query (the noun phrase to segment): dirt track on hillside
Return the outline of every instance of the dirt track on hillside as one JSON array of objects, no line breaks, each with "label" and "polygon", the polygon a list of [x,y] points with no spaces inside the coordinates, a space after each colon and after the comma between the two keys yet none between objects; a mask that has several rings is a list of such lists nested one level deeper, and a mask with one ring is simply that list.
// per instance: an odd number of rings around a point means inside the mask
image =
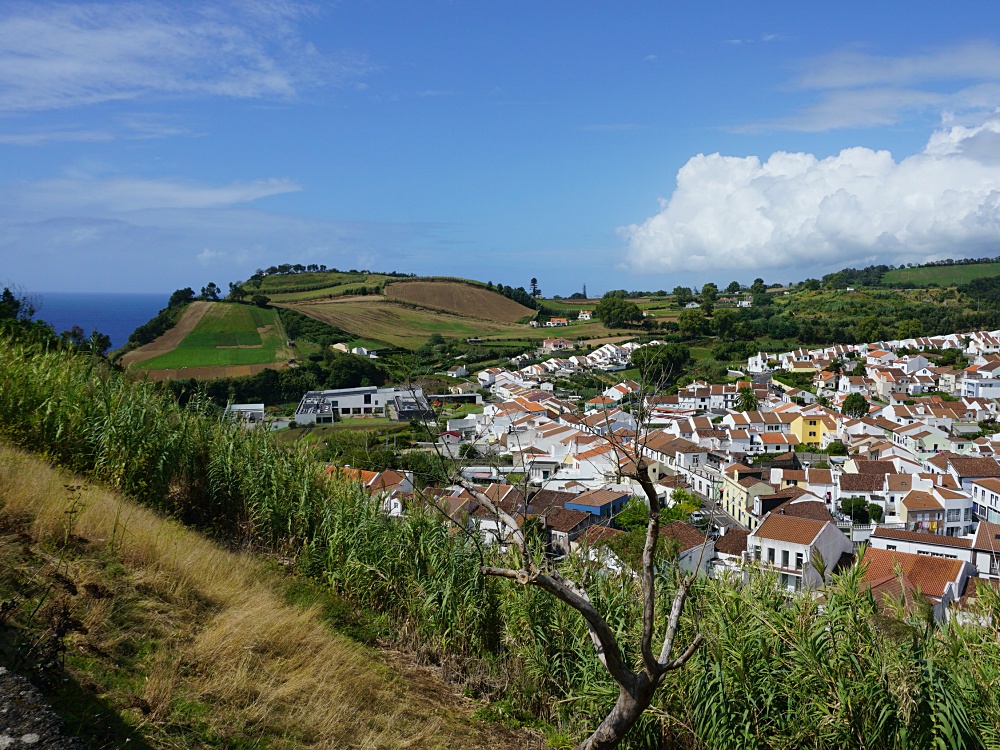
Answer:
[{"label": "dirt track on hillside", "polygon": [[153,341],[123,355],[119,361],[125,367],[144,361],[152,359],[175,349],[205,315],[214,303],[202,301],[195,301],[188,306],[175,326]]}]

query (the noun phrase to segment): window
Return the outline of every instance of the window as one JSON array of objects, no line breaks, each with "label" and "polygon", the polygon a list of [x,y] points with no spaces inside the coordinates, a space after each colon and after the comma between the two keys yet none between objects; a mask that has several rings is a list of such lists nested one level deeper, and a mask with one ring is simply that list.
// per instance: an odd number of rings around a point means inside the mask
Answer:
[{"label": "window", "polygon": [[797,552],[795,556],[795,566],[796,570],[801,570],[803,566],[804,556],[802,552]]},{"label": "window", "polygon": [[767,561],[772,565],[775,561],[775,548],[768,548],[767,553]]},{"label": "window", "polygon": [[947,522],[959,522],[961,513],[960,509],[947,509]]},{"label": "window", "polygon": [[895,545],[887,545],[886,548],[889,551],[895,551],[897,550],[897,546]]},{"label": "window", "polygon": [[364,397],[364,404],[369,406],[372,402],[372,398],[371,394],[365,394]]},{"label": "window", "polygon": [[789,550],[781,550],[781,566],[787,568],[789,565]]}]

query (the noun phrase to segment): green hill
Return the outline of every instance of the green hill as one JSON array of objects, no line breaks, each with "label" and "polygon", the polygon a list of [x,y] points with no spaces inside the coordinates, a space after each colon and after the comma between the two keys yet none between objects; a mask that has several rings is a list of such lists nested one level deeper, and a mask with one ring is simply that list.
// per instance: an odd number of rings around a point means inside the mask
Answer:
[{"label": "green hill", "polygon": [[882,285],[887,286],[895,286],[911,284],[916,287],[962,285],[974,279],[991,277],[1000,275],[1000,262],[985,263],[927,266],[911,268],[901,268],[886,272],[882,278]]}]

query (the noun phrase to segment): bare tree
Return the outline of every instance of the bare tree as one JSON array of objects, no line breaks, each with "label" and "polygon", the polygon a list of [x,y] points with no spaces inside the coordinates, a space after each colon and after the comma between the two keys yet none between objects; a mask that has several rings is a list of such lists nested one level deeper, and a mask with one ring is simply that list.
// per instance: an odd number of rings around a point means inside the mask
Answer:
[{"label": "bare tree", "polygon": [[[518,520],[461,474],[453,462],[446,462],[441,452],[436,453],[448,466],[452,481],[461,486],[509,530],[512,567],[481,566],[482,574],[510,579],[521,585],[538,587],[575,609],[586,621],[596,654],[620,689],[616,704],[592,734],[578,746],[578,750],[601,750],[617,747],[650,704],[656,691],[669,672],[683,666],[699,647],[704,637],[699,633],[677,653],[675,642],[683,609],[701,562],[701,558],[691,572],[682,575],[668,612],[657,613],[656,570],[657,549],[660,542],[660,503],[647,458],[646,445],[651,433],[647,425],[647,398],[660,394],[678,368],[659,369],[654,378],[643,378],[633,410],[636,421],[635,434],[631,438],[614,434],[608,422],[604,436],[619,463],[621,477],[634,480],[641,488],[649,504],[649,517],[639,574],[642,588],[642,628],[640,642],[641,663],[633,666],[626,658],[612,628],[590,599],[584,585],[561,574],[551,560],[531,554],[528,537]],[[524,491],[519,515],[525,520],[528,513],[528,492]],[[603,413],[607,422],[609,412],[606,404]],[[662,640],[655,638],[658,630],[662,631]]]}]

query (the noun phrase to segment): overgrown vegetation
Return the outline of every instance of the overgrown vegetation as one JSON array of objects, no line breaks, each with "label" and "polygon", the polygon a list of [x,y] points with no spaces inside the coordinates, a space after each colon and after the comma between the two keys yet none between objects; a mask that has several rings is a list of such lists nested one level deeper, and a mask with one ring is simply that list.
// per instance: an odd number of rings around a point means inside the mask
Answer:
[{"label": "overgrown vegetation", "polygon": [[[378,505],[351,487],[329,479],[308,449],[279,449],[268,434],[217,420],[203,397],[194,397],[183,407],[151,383],[130,381],[96,360],[7,338],[0,345],[0,426],[4,437],[229,541],[282,551],[303,571],[365,608],[380,612],[398,641],[462,676],[470,692],[497,701],[518,721],[550,721],[567,737],[581,737],[614,701],[618,691],[598,661],[582,618],[544,592],[481,576],[480,564],[492,554],[444,524],[438,512],[414,507],[402,522],[388,523]],[[749,585],[727,580],[701,580],[692,591],[678,637],[688,642],[696,628],[707,640],[699,655],[670,679],[628,739],[629,747],[733,747],[1000,747],[1000,650],[994,630],[976,624],[1000,618],[1000,600],[993,589],[985,589],[967,619],[939,629],[924,612],[876,600],[862,588],[856,568],[837,579],[819,603],[807,597],[788,599],[770,579],[756,576]],[[580,558],[566,561],[618,634],[628,659],[636,659],[640,597],[633,577],[601,575]],[[662,612],[673,593],[674,572],[663,566],[658,590]]]},{"label": "overgrown vegetation", "polygon": [[[528,738],[476,724],[447,688],[427,686],[419,670],[386,663],[376,652],[331,632],[331,627],[373,641],[378,623],[365,624],[353,604],[306,580],[291,578],[271,563],[222,550],[196,533],[97,487],[74,482],[37,458],[0,446],[0,663],[32,677],[86,748],[241,748],[368,747],[389,750],[417,742],[430,746],[523,747]],[[331,498],[357,490],[342,485]]]}]

